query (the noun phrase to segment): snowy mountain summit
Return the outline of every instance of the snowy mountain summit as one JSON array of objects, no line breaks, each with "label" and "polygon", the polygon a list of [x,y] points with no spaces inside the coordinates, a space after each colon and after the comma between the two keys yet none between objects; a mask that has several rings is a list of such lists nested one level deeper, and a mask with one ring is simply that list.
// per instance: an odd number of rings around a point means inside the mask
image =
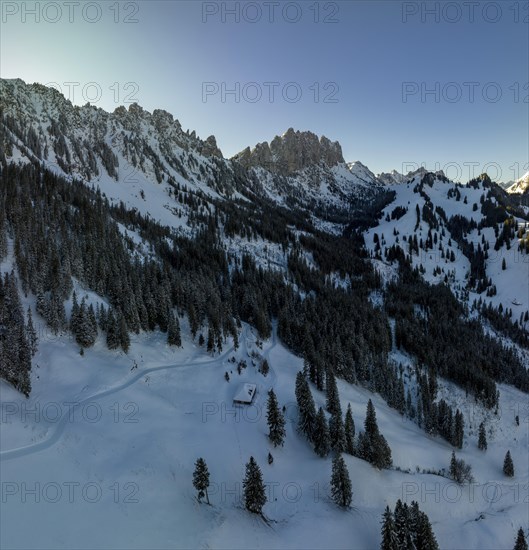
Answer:
[{"label": "snowy mountain summit", "polygon": [[529,171],[523,176],[514,182],[507,190],[508,193],[529,193]]},{"label": "snowy mountain summit", "polygon": [[147,111],[135,103],[109,113],[89,105],[78,108],[53,89],[17,80],[0,80],[0,461],[2,485],[0,547],[13,548],[374,548],[415,548],[419,550],[497,548],[524,548],[527,526],[527,399],[529,390],[529,211],[521,194],[507,193],[485,173],[463,185],[422,167],[405,175],[395,171],[377,176],[360,161],[345,163],[339,142],[292,129],[226,160],[212,135],[203,141],[165,110]]}]

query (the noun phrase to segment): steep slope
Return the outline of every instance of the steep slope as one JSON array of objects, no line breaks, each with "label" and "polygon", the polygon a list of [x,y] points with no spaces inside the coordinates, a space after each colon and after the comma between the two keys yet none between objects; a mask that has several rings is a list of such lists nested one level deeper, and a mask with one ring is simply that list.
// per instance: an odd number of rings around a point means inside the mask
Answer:
[{"label": "steep slope", "polygon": [[517,180],[509,187],[508,186],[507,192],[514,194],[514,193],[518,193],[522,194],[525,193],[529,193],[529,171],[523,176]]},{"label": "steep slope", "polygon": [[[148,113],[136,105],[108,114],[89,106],[77,108],[51,90],[19,81],[3,81],[0,169],[0,373],[27,397],[1,380],[3,426],[0,432],[2,476],[10,485],[1,508],[0,546],[103,547],[379,547],[381,513],[398,499],[417,500],[430,517],[441,548],[508,547],[527,512],[519,488],[527,484],[526,398],[529,391],[529,311],[528,236],[525,211],[485,175],[464,186],[423,168],[404,177],[393,172],[387,186],[360,162],[345,163],[338,143],[293,130],[232,160],[223,159],[213,137],[202,142],[165,112]],[[341,452],[338,424],[349,403],[358,429],[344,458],[353,482],[353,509],[340,509],[328,491],[332,456],[318,457],[302,416],[303,400],[298,398],[298,381],[304,379],[332,432],[334,451]],[[263,518],[245,512],[240,496],[244,467],[251,453],[264,470],[268,498]],[[390,444],[393,463],[383,470],[373,467],[362,426],[368,400],[375,402],[381,429]],[[267,438],[265,393],[274,387],[287,420],[285,445],[274,448]],[[193,464],[202,455],[212,471],[211,507],[199,504],[192,486]],[[456,486],[447,471],[452,449],[473,465],[476,485]],[[258,386],[254,408],[235,409],[232,400],[244,381]],[[513,454],[517,476],[512,480],[501,475],[501,462],[508,448]],[[476,447],[479,422],[485,422],[490,449],[485,453]],[[25,483],[40,484],[42,500],[28,503]],[[28,354],[26,348],[32,341],[31,318],[39,345]],[[21,383],[6,366],[25,371]],[[58,502],[51,497],[56,483],[63,492]],[[490,484],[502,496],[491,501]],[[89,500],[100,488],[100,501]],[[37,420],[28,411],[42,411]]]},{"label": "steep slope", "polygon": [[454,183],[441,176],[430,174],[416,175],[406,184],[396,184],[390,187],[396,194],[395,200],[385,208],[377,226],[368,230],[365,235],[366,243],[379,270],[391,278],[390,263],[396,263],[394,251],[400,248],[412,267],[419,269],[424,279],[431,283],[447,283],[458,298],[469,307],[478,302],[505,312],[527,334],[529,330],[529,219],[524,209],[511,202],[510,197],[485,175],[465,185]]},{"label": "steep slope", "polygon": [[2,137],[1,150],[7,158],[19,162],[37,161],[57,173],[98,186],[113,202],[120,202],[165,223],[177,226],[185,226],[191,212],[183,197],[193,195],[202,199],[239,196],[236,190],[240,185],[229,163],[224,160],[213,135],[203,141],[192,132],[184,132],[179,122],[169,113],[159,110],[149,113],[136,104],[131,104],[128,109],[119,106],[112,114],[87,104],[82,107],[74,106],[57,91],[37,84],[27,85],[22,80],[0,80],[0,105]]},{"label": "steep slope", "polygon": [[346,164],[343,158],[340,143],[332,142],[324,136],[319,138],[311,132],[296,132],[291,128],[281,136],[277,136],[271,141],[270,145],[266,142],[258,144],[252,149],[247,148],[231,159],[244,168],[255,183],[255,187],[276,203],[306,210],[322,218],[343,223],[352,220],[359,209],[364,208],[377,201],[386,199],[384,188],[369,169],[359,162]]}]

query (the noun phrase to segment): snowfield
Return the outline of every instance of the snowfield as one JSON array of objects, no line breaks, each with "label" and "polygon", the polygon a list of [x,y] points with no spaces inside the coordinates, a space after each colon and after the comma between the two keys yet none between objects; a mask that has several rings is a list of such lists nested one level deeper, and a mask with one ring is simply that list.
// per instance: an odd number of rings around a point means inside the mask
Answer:
[{"label": "snowfield", "polygon": [[[465,412],[466,431],[465,448],[456,454],[472,464],[475,484],[460,486],[446,478],[421,471],[447,469],[452,447],[440,438],[432,438],[365,389],[338,381],[343,410],[351,403],[357,432],[362,428],[367,400],[373,398],[381,431],[386,437],[393,451],[394,469],[379,471],[360,459],[344,455],[353,486],[353,506],[345,511],[335,505],[329,495],[331,457],[320,459],[296,430],[297,412],[294,394],[294,379],[303,362],[285,349],[274,337],[260,344],[249,326],[244,326],[238,351],[228,341],[221,355],[212,357],[186,337],[180,350],[169,349],[162,334],[132,336],[130,355],[105,350],[102,341],[79,357],[77,346],[67,338],[41,338],[32,378],[33,392],[27,401],[5,383],[0,383],[2,424],[0,457],[2,492],[0,547],[5,548],[353,548],[371,549],[380,546],[380,518],[386,503],[393,507],[397,499],[416,500],[430,518],[441,549],[510,549],[519,526],[527,525],[529,501],[527,460],[529,417],[527,396],[508,386],[501,386],[500,408],[497,415],[467,401],[463,392],[446,383],[439,392]],[[267,486],[268,501],[263,510],[267,521],[244,510],[241,499],[244,466],[252,454],[259,463]],[[267,439],[266,393],[272,386],[285,409],[287,435],[284,447],[274,448]],[[198,502],[191,480],[196,458],[204,457],[210,472],[210,505]],[[243,383],[257,384],[257,393],[252,406],[234,406],[231,401]],[[487,416],[488,451],[477,449],[477,425]],[[516,477],[509,479],[502,474],[503,457],[509,448],[513,457]],[[257,371],[261,358],[267,358],[271,368],[266,378]],[[317,406],[324,405],[325,395],[312,388]],[[248,363],[239,376],[236,366],[241,359]],[[275,457],[271,466],[267,461],[268,451]],[[224,372],[230,372],[230,382],[225,381]],[[27,518],[32,517],[32,529],[28,529]],[[183,334],[189,334],[184,321]]]}]

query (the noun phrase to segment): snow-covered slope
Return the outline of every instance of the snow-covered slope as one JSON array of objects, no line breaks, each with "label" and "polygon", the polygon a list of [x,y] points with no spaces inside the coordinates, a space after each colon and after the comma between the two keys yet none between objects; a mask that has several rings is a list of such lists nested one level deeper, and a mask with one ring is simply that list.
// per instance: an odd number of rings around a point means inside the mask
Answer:
[{"label": "snow-covered slope", "polygon": [[370,201],[383,193],[383,187],[370,170],[360,162],[346,163],[343,158],[340,143],[332,142],[324,136],[319,138],[311,132],[296,132],[291,128],[281,136],[277,136],[271,141],[270,145],[266,142],[258,144],[252,149],[247,148],[231,159],[247,170],[251,179],[256,182],[256,186],[271,199],[280,204],[308,209],[324,218],[331,213],[347,212],[358,201]]},{"label": "snow-covered slope", "polygon": [[[393,452],[395,469],[379,471],[364,461],[344,454],[353,487],[352,509],[342,510],[333,503],[330,494],[331,458],[319,459],[296,429],[297,415],[294,393],[294,376],[303,364],[272,337],[260,347],[252,330],[245,325],[239,351],[228,346],[223,354],[212,358],[186,337],[182,350],[170,351],[161,335],[134,337],[129,355],[105,351],[99,342],[88,358],[80,359],[75,345],[67,342],[44,342],[35,360],[41,366],[32,396],[27,402],[1,381],[3,422],[0,434],[3,492],[0,547],[17,549],[40,548],[96,549],[111,548],[267,548],[374,549],[379,547],[381,515],[386,505],[393,507],[398,498],[409,503],[415,499],[430,518],[441,549],[488,549],[511,548],[519,525],[527,525],[527,418],[517,427],[513,416],[526,402],[526,395],[502,385],[499,414],[487,413],[467,400],[462,391],[447,386],[448,398],[463,410],[467,424],[467,443],[459,455],[472,465],[475,482],[461,487],[445,477],[429,473],[449,468],[451,448],[443,439],[431,437],[365,389],[339,382],[342,409],[350,402],[356,426],[362,426],[368,399],[373,399],[381,432],[385,434]],[[242,498],[243,467],[252,455],[262,469],[268,501],[263,510],[267,522],[243,509]],[[273,387],[287,419],[285,444],[276,448],[267,440],[266,391]],[[210,506],[198,503],[191,481],[196,458],[204,457],[210,472]],[[251,406],[233,406],[232,398],[246,381],[257,384],[257,398]],[[501,469],[505,450],[510,449],[516,469],[515,478],[505,478]],[[487,423],[488,451],[477,449],[477,425],[484,419]],[[266,378],[252,366],[267,357],[271,368]],[[317,406],[325,405],[325,395],[313,389]],[[239,376],[234,365],[242,359],[248,365]],[[267,464],[268,451],[274,456],[273,464]],[[223,380],[225,371],[230,372],[230,382]]]},{"label": "snow-covered slope", "polygon": [[[497,224],[488,221],[487,213],[491,214],[495,206],[500,206],[488,179],[477,180],[471,185],[456,184],[432,174],[425,176],[418,174],[406,184],[396,184],[389,187],[395,192],[395,200],[385,208],[377,226],[370,229],[365,233],[365,241],[373,256],[375,264],[382,273],[391,273],[385,261],[386,252],[394,245],[400,246],[408,254],[413,266],[424,268],[423,277],[428,281],[434,283],[445,281],[450,285],[455,295],[469,305],[480,299],[491,306],[512,309],[515,320],[529,310],[529,254],[520,249],[520,244],[525,243],[529,235],[529,220],[521,215],[524,211],[519,209],[508,223],[513,237],[504,241],[498,240],[506,215],[500,217],[501,223]],[[470,259],[463,249],[467,246],[476,252],[484,251],[484,284],[479,288],[479,281],[468,284],[473,275]],[[466,224],[460,238],[455,231],[455,224],[449,223],[458,217]],[[410,245],[413,239],[417,239],[418,249]],[[529,331],[529,323],[524,325]],[[467,223],[473,227],[467,229]]]},{"label": "snow-covered slope", "polygon": [[525,193],[529,192],[529,171],[526,174],[512,184],[507,190],[510,193]]},{"label": "snow-covered slope", "polygon": [[[465,440],[457,454],[473,466],[474,483],[459,486],[446,476],[453,447],[443,438],[426,433],[410,415],[404,417],[373,390],[374,379],[337,381],[343,411],[351,404],[357,433],[362,429],[368,400],[374,401],[380,429],[391,447],[394,467],[381,471],[355,456],[343,454],[353,485],[353,507],[341,510],[332,500],[329,488],[332,455],[320,459],[297,429],[296,376],[305,364],[279,341],[278,328],[292,310],[280,310],[279,319],[272,319],[272,336],[261,342],[254,327],[240,321],[239,346],[225,330],[219,338],[222,352],[207,352],[198,335],[192,339],[189,318],[182,313],[195,306],[216,317],[240,296],[254,323],[265,271],[280,275],[265,291],[275,295],[282,280],[293,292],[291,302],[307,303],[321,289],[330,296],[332,315],[340,309],[333,293],[342,288],[358,294],[358,306],[369,302],[384,315],[385,283],[399,276],[399,263],[390,256],[397,247],[428,283],[445,282],[463,304],[461,316],[480,319],[487,332],[518,351],[522,365],[529,366],[529,352],[480,314],[484,304],[493,306],[523,334],[529,332],[529,251],[528,212],[485,176],[464,185],[449,182],[442,172],[432,173],[423,168],[405,176],[396,172],[376,176],[360,162],[345,163],[338,143],[293,129],[230,160],[223,158],[213,137],[201,141],[164,111],[146,112],[136,104],[108,113],[90,106],[75,107],[52,89],[1,79],[0,99],[2,134],[0,161],[12,163],[39,162],[61,174],[99,188],[109,199],[187,235],[211,223],[206,256],[197,240],[179,257],[182,239],[173,241],[157,226],[148,228],[159,240],[149,237],[124,214],[118,227],[132,256],[161,262],[163,250],[175,263],[163,262],[168,271],[186,262],[197,267],[165,288],[152,276],[153,286],[185,297],[189,309],[175,308],[182,328],[182,348],[170,347],[158,327],[132,332],[129,353],[107,349],[104,329],[100,328],[95,344],[82,352],[69,331],[52,333],[37,311],[35,294],[21,292],[23,310],[31,309],[40,342],[31,373],[32,390],[27,400],[0,379],[0,451],[2,491],[0,542],[1,548],[379,548],[381,517],[386,505],[416,500],[429,517],[441,549],[511,549],[519,526],[527,531],[528,437],[527,395],[498,381],[499,406],[490,410],[463,389],[439,375],[437,396],[464,414]],[[268,490],[263,519],[246,511],[241,500],[244,467],[251,455],[261,467]],[[418,405],[417,358],[409,356],[393,342],[388,363],[398,369],[412,406]],[[266,396],[273,387],[287,419],[285,446],[273,447],[267,437]],[[198,503],[192,481],[196,458],[204,457],[211,473],[210,506]],[[347,342],[366,350],[368,369],[374,369],[374,352],[381,342],[366,343],[363,316]],[[214,273],[201,296],[186,294],[190,282],[201,279],[212,261],[226,261],[225,273]],[[17,272],[16,242],[28,238],[21,230],[15,237],[9,235],[0,273]],[[88,304],[110,306],[110,299],[87,287],[73,276],[72,289]],[[325,354],[330,370],[344,360],[333,322],[330,347],[312,351]],[[245,382],[257,385],[256,399],[251,407],[235,407],[232,400]],[[353,286],[356,263],[369,266],[372,287]],[[241,285],[249,257],[255,262],[255,288]],[[501,462],[509,449],[517,472],[513,478],[504,477]],[[479,423],[486,424],[488,451],[476,447]],[[384,317],[389,350],[397,321]],[[325,408],[326,395],[310,384],[316,405]],[[239,286],[229,287],[229,275],[238,268]],[[71,319],[72,297],[65,298],[65,315]],[[265,358],[271,367],[266,377],[258,369]],[[303,289],[303,278],[315,281],[315,290]],[[206,321],[196,330],[209,340]],[[368,261],[380,272],[382,283],[372,274]],[[331,271],[325,260],[346,268]],[[165,239],[171,250],[152,245]],[[335,260],[341,253],[353,266]],[[155,310],[154,296],[147,304]]]}]

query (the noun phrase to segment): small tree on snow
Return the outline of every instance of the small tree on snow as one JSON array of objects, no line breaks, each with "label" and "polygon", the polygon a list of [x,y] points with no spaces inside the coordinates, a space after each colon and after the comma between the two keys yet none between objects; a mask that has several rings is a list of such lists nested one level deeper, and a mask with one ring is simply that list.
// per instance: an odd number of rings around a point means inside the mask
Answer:
[{"label": "small tree on snow", "polygon": [[516,542],[513,550],[528,550],[528,546],[525,537],[522,527],[521,529],[521,526],[518,532]]},{"label": "small tree on snow", "polygon": [[355,426],[352,414],[351,406],[349,403],[346,411],[344,427],[345,431],[345,452],[352,455],[354,454],[354,446]]},{"label": "small tree on snow", "polygon": [[248,511],[258,514],[262,514],[262,509],[267,500],[261,471],[252,455],[249,461],[246,465],[246,473],[243,482],[244,499],[245,507]]},{"label": "small tree on snow", "polygon": [[486,450],[487,448],[487,443],[485,427],[483,422],[480,423],[479,429],[478,448],[481,450]]},{"label": "small tree on snow", "polygon": [[352,486],[347,468],[343,458],[341,455],[337,455],[333,460],[332,464],[331,487],[331,495],[336,504],[343,507],[347,507],[351,504],[352,498]]},{"label": "small tree on snow", "polygon": [[509,450],[508,450],[505,457],[503,467],[503,472],[506,476],[511,477],[515,476],[514,475],[514,467],[510,452]]},{"label": "small tree on snow", "polygon": [[383,516],[381,534],[382,532],[381,550],[398,550],[398,543],[396,530],[394,521],[393,514],[389,506],[386,506]]},{"label": "small tree on snow", "polygon": [[267,419],[269,430],[269,438],[274,445],[274,446],[283,445],[285,434],[285,420],[283,415],[279,408],[276,396],[272,388],[268,393],[267,412]]},{"label": "small tree on snow", "polygon": [[321,457],[326,457],[330,450],[330,445],[329,432],[326,419],[325,414],[322,407],[320,407],[316,418],[314,430],[314,435],[313,439],[314,443],[314,451]]},{"label": "small tree on snow", "polygon": [[198,458],[195,464],[195,470],[193,476],[193,485],[198,492],[198,500],[201,501],[205,494],[207,501],[207,503],[210,504],[207,489],[209,486],[209,472],[205,460],[202,458]]},{"label": "small tree on snow", "polygon": [[449,474],[452,479],[458,483],[462,484],[466,481],[471,482],[473,481],[473,477],[471,471],[471,466],[462,459],[457,459],[453,450],[450,465]]},{"label": "small tree on snow", "polygon": [[173,312],[169,312],[169,316],[167,336],[167,343],[172,346],[181,347],[181,340],[180,327],[178,319]]}]

